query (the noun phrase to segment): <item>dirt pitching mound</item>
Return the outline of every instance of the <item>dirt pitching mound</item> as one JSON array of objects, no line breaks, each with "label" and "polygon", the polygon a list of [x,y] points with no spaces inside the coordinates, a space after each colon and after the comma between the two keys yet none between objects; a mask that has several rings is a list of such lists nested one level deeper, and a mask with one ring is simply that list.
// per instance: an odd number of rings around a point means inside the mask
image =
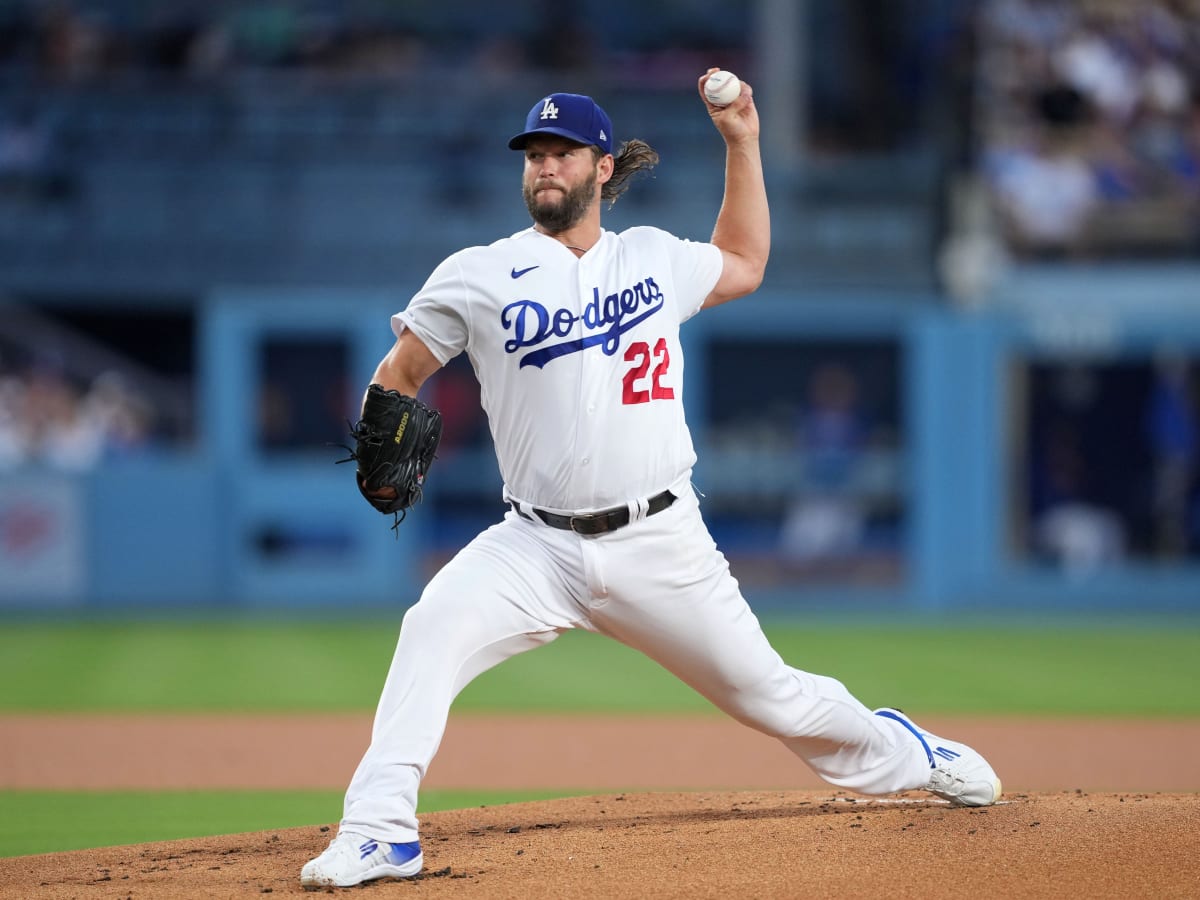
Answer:
[{"label": "dirt pitching mound", "polygon": [[[375,882],[352,890],[355,897],[538,899],[542,898],[865,897],[961,898],[1100,897],[1193,898],[1200,894],[1200,854],[1196,853],[1200,803],[1194,794],[1071,793],[1006,795],[1001,804],[985,809],[956,809],[923,794],[873,801],[841,793],[771,791],[614,794],[431,813],[421,818],[425,873],[409,881]],[[260,898],[265,894],[308,895],[297,882],[301,865],[324,848],[336,826],[330,825],[0,859],[0,898]]]}]

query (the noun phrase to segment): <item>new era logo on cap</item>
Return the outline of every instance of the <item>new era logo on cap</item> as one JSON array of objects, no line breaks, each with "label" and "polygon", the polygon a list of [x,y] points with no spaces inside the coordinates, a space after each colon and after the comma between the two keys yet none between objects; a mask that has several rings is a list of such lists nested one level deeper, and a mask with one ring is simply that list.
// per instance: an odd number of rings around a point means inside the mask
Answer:
[{"label": "new era logo on cap", "polygon": [[529,137],[536,134],[553,134],[587,145],[597,145],[606,153],[612,153],[612,127],[610,119],[603,109],[590,98],[584,95],[565,93],[554,93],[540,100],[532,107],[526,118],[524,131],[509,140],[510,149],[519,150],[524,148]]}]

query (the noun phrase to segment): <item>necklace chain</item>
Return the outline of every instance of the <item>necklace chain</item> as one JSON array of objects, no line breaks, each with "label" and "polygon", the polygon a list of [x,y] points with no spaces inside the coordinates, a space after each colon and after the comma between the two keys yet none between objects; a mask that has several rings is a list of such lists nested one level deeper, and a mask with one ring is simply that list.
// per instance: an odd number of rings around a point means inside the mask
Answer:
[{"label": "necklace chain", "polygon": [[[580,253],[584,253],[588,252],[587,249],[580,247],[572,245],[568,245],[564,243],[563,246],[570,250],[579,252]],[[550,237],[554,237],[539,228],[534,228],[541,233],[545,234]]]}]

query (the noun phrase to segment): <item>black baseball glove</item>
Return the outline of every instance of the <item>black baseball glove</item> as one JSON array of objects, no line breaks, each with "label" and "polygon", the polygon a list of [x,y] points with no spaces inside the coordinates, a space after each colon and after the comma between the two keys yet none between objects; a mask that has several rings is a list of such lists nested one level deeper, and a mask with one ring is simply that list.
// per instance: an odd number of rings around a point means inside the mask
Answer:
[{"label": "black baseball glove", "polygon": [[401,521],[409,508],[421,499],[424,481],[437,450],[442,432],[441,413],[412,397],[371,384],[364,400],[361,418],[350,432],[356,443],[349,458],[340,462],[356,461],[357,465],[357,481],[360,491],[370,504],[382,513],[397,515],[396,524]]}]

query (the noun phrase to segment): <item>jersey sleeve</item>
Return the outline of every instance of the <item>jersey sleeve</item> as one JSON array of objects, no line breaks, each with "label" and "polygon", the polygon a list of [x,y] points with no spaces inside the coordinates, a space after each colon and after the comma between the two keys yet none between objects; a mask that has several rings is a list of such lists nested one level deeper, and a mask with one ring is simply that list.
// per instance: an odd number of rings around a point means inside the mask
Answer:
[{"label": "jersey sleeve", "polygon": [[406,329],[412,331],[426,346],[442,365],[463,351],[467,344],[469,332],[469,292],[462,271],[461,261],[457,254],[443,261],[432,273],[423,286],[412,298],[404,310],[392,316],[391,327],[397,337]]},{"label": "jersey sleeve", "polygon": [[704,301],[716,285],[723,271],[723,257],[719,248],[710,243],[692,241],[675,237],[664,232],[674,280],[678,294],[679,321],[684,322],[699,311]]}]

